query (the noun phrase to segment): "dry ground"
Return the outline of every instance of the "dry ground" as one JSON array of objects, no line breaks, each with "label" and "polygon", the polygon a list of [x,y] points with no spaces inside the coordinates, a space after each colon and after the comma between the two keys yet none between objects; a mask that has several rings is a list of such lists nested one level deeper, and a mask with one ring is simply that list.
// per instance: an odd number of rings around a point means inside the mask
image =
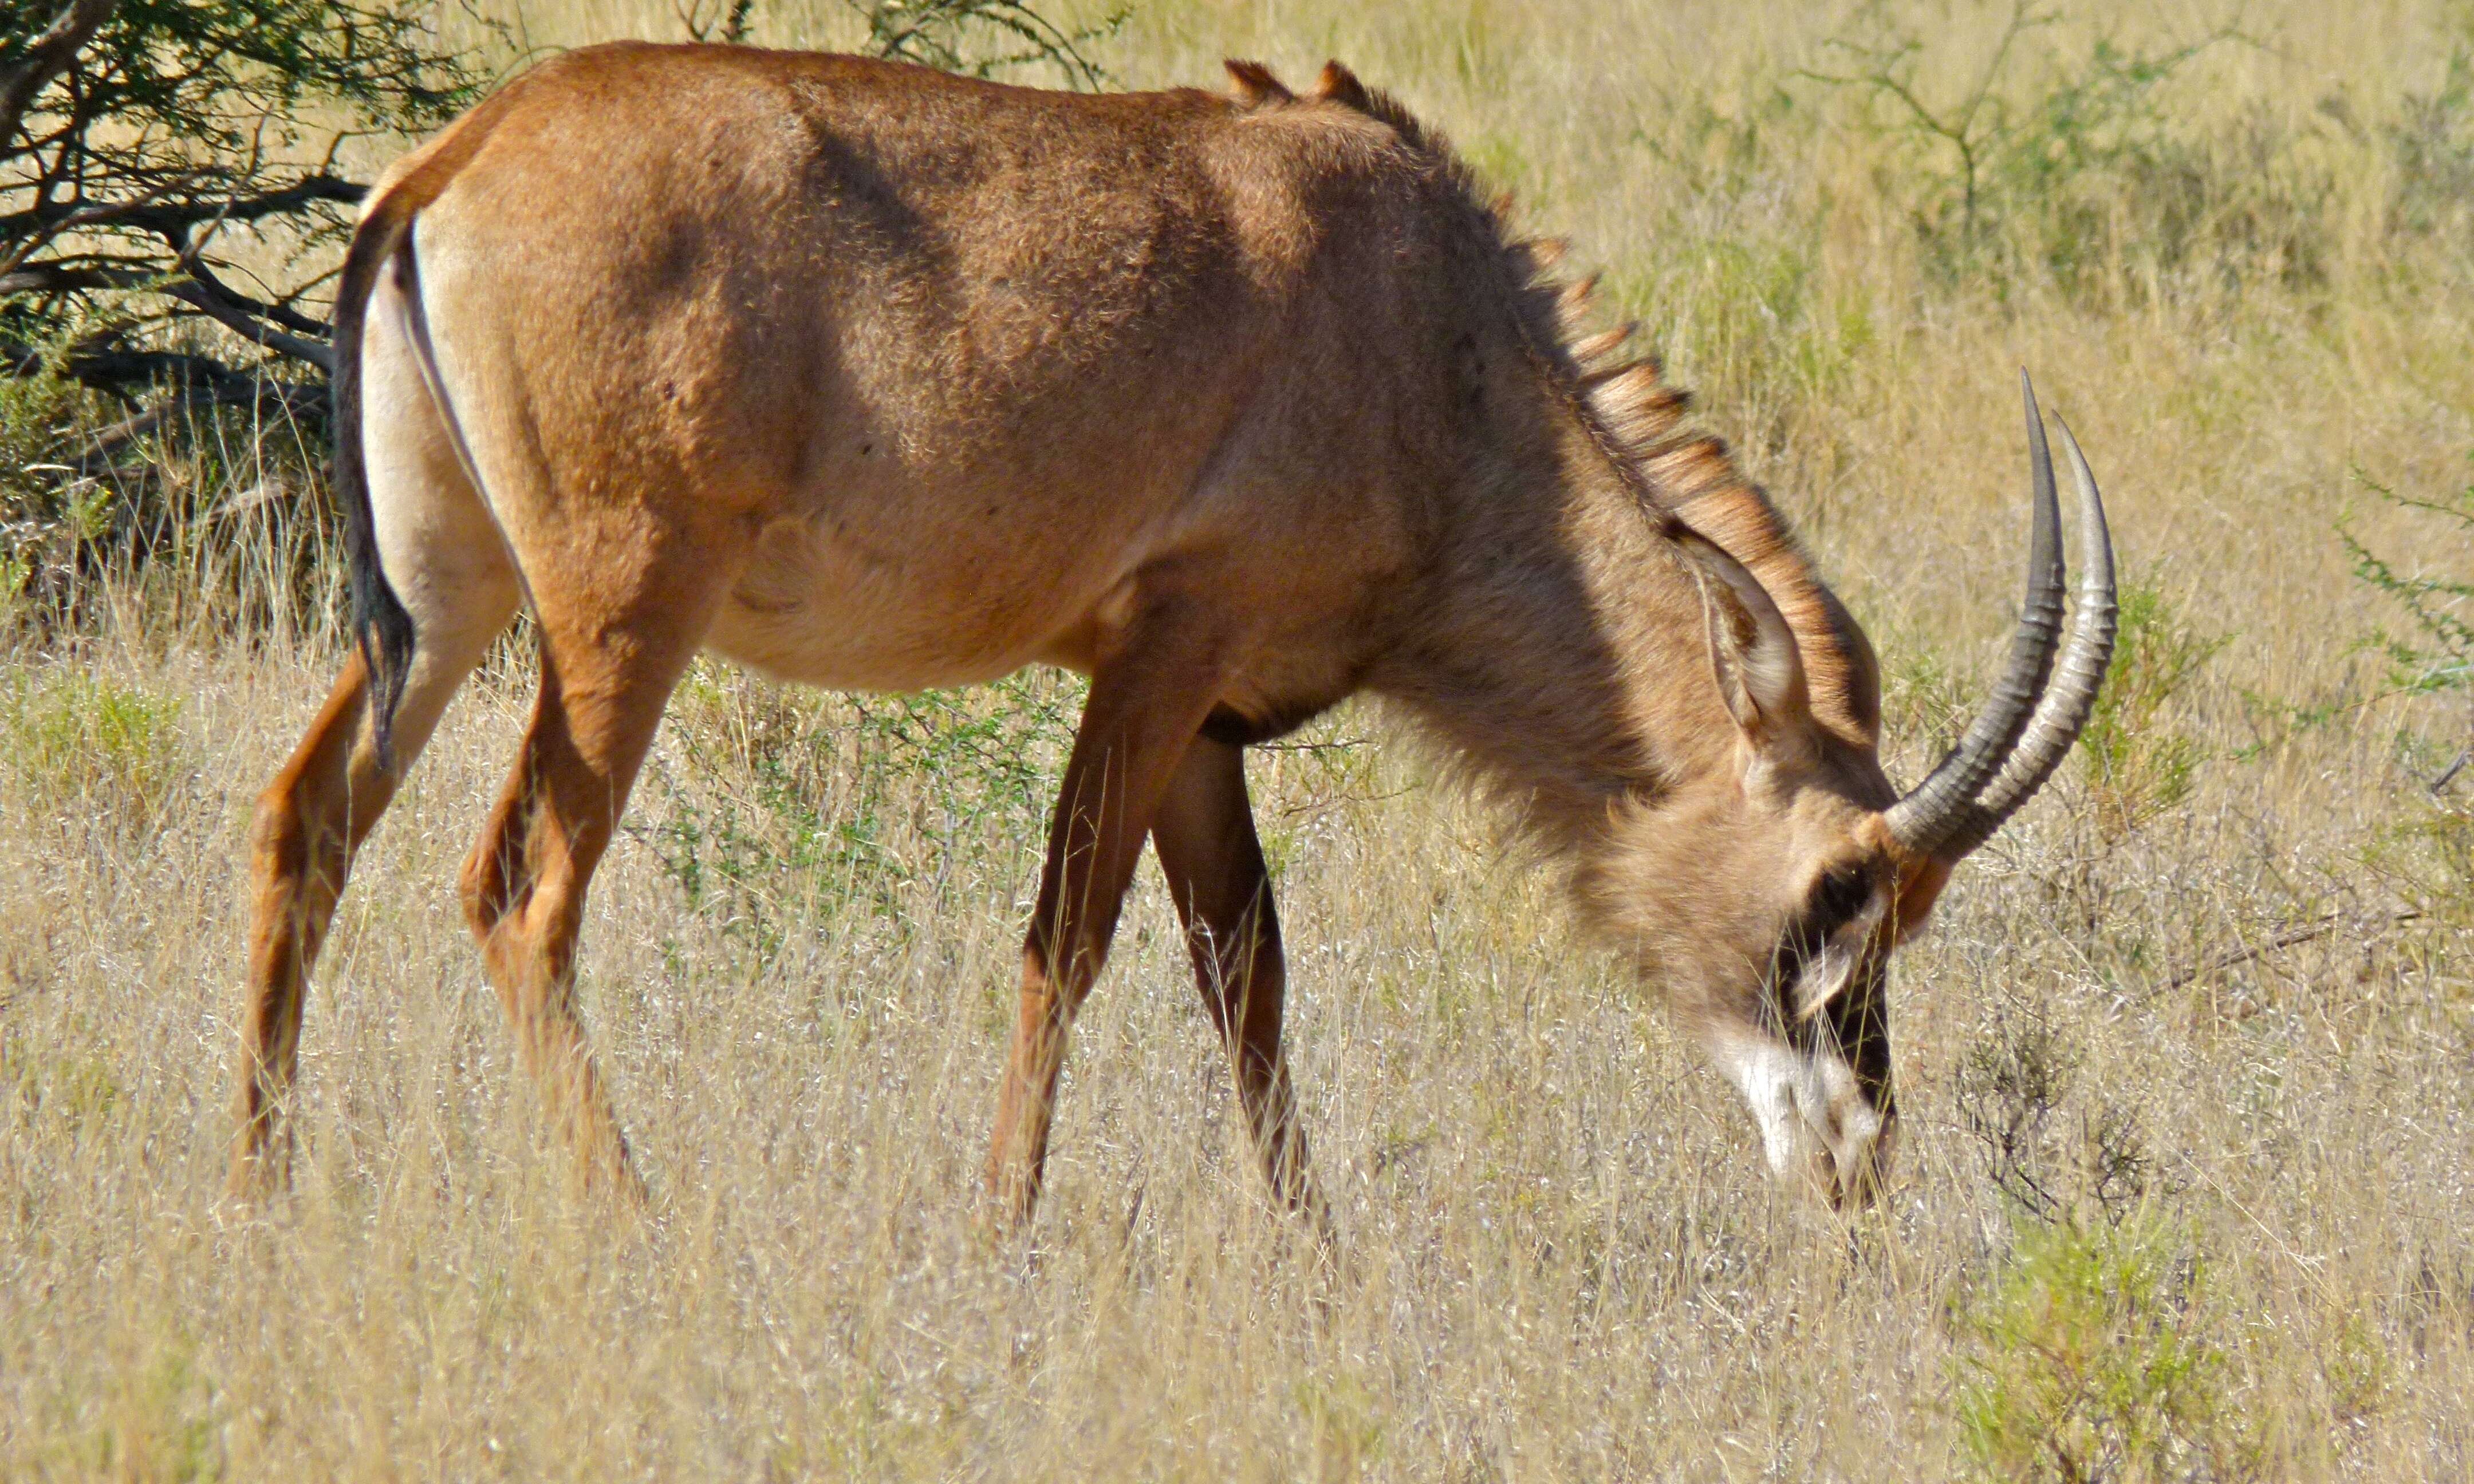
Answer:
[{"label": "dry ground", "polygon": [[[690,686],[592,904],[583,994],[656,1206],[641,1226],[614,1221],[568,1191],[463,929],[451,884],[512,749],[530,683],[517,646],[466,696],[361,864],[307,1017],[298,1191],[258,1212],[221,1208],[248,803],[308,718],[339,651],[323,624],[234,636],[224,594],[271,580],[247,516],[206,528],[205,570],[96,579],[76,626],[12,631],[0,716],[0,1476],[146,1478],[2435,1478],[2474,1467],[2474,973],[2466,813],[2423,788],[2465,733],[2464,698],[2381,697],[2386,660],[2360,645],[2402,611],[2351,572],[2339,519],[2407,571],[2474,568],[2460,532],[2377,501],[2362,479],[2431,499],[2474,479],[2471,12],[2460,4],[2250,5],[2242,29],[2145,92],[2098,89],[2103,57],[2156,57],[2224,19],[2218,7],[2088,5],[2019,40],[1977,126],[2005,130],[1973,231],[1953,218],[1954,156],[1853,89],[1796,75],[1868,64],[1829,37],[1917,42],[1914,80],[1936,108],[1973,85],[2009,12],[1974,5],[1154,3],[1092,53],[1129,84],[1214,83],[1221,55],[1260,55],[1295,78],[1335,53],[1438,121],[1609,279],[1806,530],[1888,658],[1899,766],[1913,777],[1990,669],[2014,599],[2022,463],[2011,376],[2025,362],[2098,460],[2142,603],[2110,737],[1961,875],[1894,992],[1907,1156],[1886,1209],[1848,1228],[1768,1192],[1748,1117],[1613,962],[1571,939],[1554,889],[1371,714],[1348,713],[1253,768],[1290,932],[1303,1111],[1344,1234],[1334,1273],[1266,1206],[1152,874],[1078,1036],[1034,1254],[976,1245],[973,1197],[1064,685],[1050,678],[921,711],[773,692],[716,670]],[[678,31],[664,0],[546,0],[513,12],[531,46]],[[847,40],[842,17],[783,2],[757,12],[760,38]],[[181,466],[199,480],[254,481],[248,458]]]}]

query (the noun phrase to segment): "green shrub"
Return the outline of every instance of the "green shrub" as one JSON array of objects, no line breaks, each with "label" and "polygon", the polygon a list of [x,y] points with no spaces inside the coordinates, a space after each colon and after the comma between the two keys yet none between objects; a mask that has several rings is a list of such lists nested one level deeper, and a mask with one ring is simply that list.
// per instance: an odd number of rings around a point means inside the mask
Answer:
[{"label": "green shrub", "polygon": [[672,717],[680,768],[653,771],[669,807],[657,822],[638,828],[690,905],[764,957],[778,951],[791,926],[859,905],[892,919],[904,885],[958,859],[986,860],[996,852],[1035,850],[1071,741],[1082,683],[1052,671],[1026,671],[993,685],[892,698],[803,693],[744,680],[716,666],[700,665],[681,690]]},{"label": "green shrub", "polygon": [[[2355,577],[2399,609],[2407,626],[2403,633],[2381,631],[2374,642],[2389,662],[2388,682],[2392,691],[2412,695],[2474,690],[2474,571],[2420,571],[2408,577],[2356,537],[2348,521],[2340,520],[2338,531],[2352,562]],[[2460,491],[2428,498],[2401,494],[2356,470],[2354,478],[2383,502],[2428,518],[2435,531],[2424,549],[2463,552],[2474,538],[2474,483]]]},{"label": "green shrub", "polygon": [[[2407,816],[2389,826],[2370,850],[2367,862],[2428,916],[2460,921],[2474,911],[2474,568],[2449,565],[2404,574],[2341,522],[2338,531],[2352,560],[2355,577],[2388,601],[2404,620],[2402,628],[2378,632],[2369,644],[2389,661],[2380,699],[2398,697],[2447,706],[2441,739],[2436,747],[2407,729],[2396,737],[2400,754],[2429,783]],[[2474,537],[2474,486],[2429,498],[2400,494],[2356,471],[2356,479],[2382,500],[2418,516],[2433,530],[2421,549],[2462,554]]]},{"label": "green shrub", "polygon": [[0,739],[5,739],[7,769],[37,812],[56,813],[98,807],[142,827],[155,824],[188,770],[178,727],[180,702],[63,666],[19,677],[0,697]]},{"label": "green shrub", "polygon": [[2441,86],[2429,93],[2406,95],[2401,118],[2388,129],[2388,141],[2396,163],[2398,194],[2391,207],[2389,226],[2395,231],[2432,235],[2452,233],[2463,241],[2474,219],[2474,54],[2462,43],[2452,52]]},{"label": "green shrub", "polygon": [[2133,583],[2120,592],[2120,633],[2109,675],[2077,746],[2088,765],[2099,830],[2109,839],[2120,839],[2190,797],[2198,768],[2208,755],[2205,744],[2171,722],[2171,707],[2230,639],[2200,631],[2155,585]]},{"label": "green shrub", "polygon": [[1865,6],[1829,45],[1825,65],[1801,75],[1864,96],[1862,127],[1910,143],[1918,166],[1907,190],[1910,222],[1926,265],[1948,285],[1982,285],[2004,299],[2020,284],[2048,284],[2074,300],[2103,304],[2213,280],[2228,287],[2264,277],[2295,289],[2325,283],[2335,245],[2331,202],[2339,182],[2306,147],[2308,136],[2261,109],[2203,132],[2186,125],[2171,85],[2201,58],[2223,45],[2245,42],[2237,18],[2180,45],[2143,51],[2101,34],[2075,55],[2040,42],[2063,16],[2029,0],[2013,0],[2005,26],[1964,94],[1933,98],[1922,82],[1932,42],[1878,4]]},{"label": "green shrub", "polygon": [[2016,1484],[2240,1479],[2257,1475],[2259,1448],[2228,1400],[2228,1358],[2204,1333],[2209,1302],[2206,1266],[2190,1238],[2166,1225],[2145,1220],[2112,1226],[2022,1219],[2014,1225],[2012,1250],[1991,1275],[1964,1289],[1953,1303],[1950,1321],[1957,1345],[1955,1400],[1961,1449],[1977,1476]]},{"label": "green shrub", "polygon": [[[2078,1089],[2084,1051],[2069,1028],[2036,1000],[1996,1010],[1959,1063],[1956,1088],[1960,1128],[1980,1147],[2008,1219],[2010,1243],[1987,1273],[1962,1287],[1952,1300],[1955,1409],[1962,1453],[1977,1476],[2004,1481],[2208,1480],[2250,1477],[2258,1448],[2225,1402],[2229,1359],[2209,1335],[2211,1298],[2196,1237],[2156,1215],[2179,1187],[2157,1179],[2136,1118],[2127,1107]],[[2366,1365],[2341,1372],[2351,1397],[2369,1395]]]}]

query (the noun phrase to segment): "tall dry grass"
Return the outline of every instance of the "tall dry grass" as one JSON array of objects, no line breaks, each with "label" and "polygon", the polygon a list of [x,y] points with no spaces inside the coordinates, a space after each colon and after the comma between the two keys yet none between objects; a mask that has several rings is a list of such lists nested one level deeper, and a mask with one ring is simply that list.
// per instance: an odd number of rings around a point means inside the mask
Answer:
[{"label": "tall dry grass", "polygon": [[[716,670],[688,686],[591,905],[584,1000],[656,1203],[631,1226],[570,1196],[461,925],[451,885],[521,727],[530,678],[513,644],[467,694],[357,869],[306,1023],[298,1190],[256,1212],[218,1204],[240,958],[243,821],[336,663],[330,595],[260,508],[191,521],[186,561],[84,573],[67,621],[12,631],[0,725],[0,1474],[65,1478],[2464,1478],[2474,1448],[2474,1026],[2466,813],[2424,787],[2466,731],[2463,698],[2389,696],[2367,638],[2401,613],[2351,570],[2338,521],[2408,571],[2474,567],[2428,518],[2371,498],[2355,476],[2428,497],[2474,480],[2471,13],[2462,4],[2250,5],[2231,36],[2131,93],[2091,91],[2106,59],[2157,58],[2225,20],[2217,6],[2088,4],[2025,35],[1999,79],[2004,161],[1974,228],[1951,224],[1953,156],[1843,75],[1909,38],[1921,101],[1942,109],[1975,85],[2007,7],[1152,1],[1093,55],[1130,85],[1213,82],[1223,54],[1306,75],[1328,53],[1407,98],[1594,263],[1805,529],[1886,655],[1899,765],[1911,777],[1980,689],[2015,602],[2021,500],[2013,369],[2025,362],[2099,463],[2141,608],[2100,743],[1963,874],[1893,992],[1908,1143],[1896,1194],[1850,1227],[1772,1196],[1734,1098],[1612,964],[1574,945],[1546,879],[1495,850],[1490,822],[1355,712],[1252,766],[1289,928],[1301,1101],[1343,1233],[1337,1273],[1266,1206],[1159,888],[1147,874],[1076,1042],[1035,1252],[984,1253],[970,1223],[1016,945],[1069,687],[1049,678],[920,708],[774,692]],[[667,0],[503,5],[523,47],[677,33]],[[204,512],[269,476],[241,453],[175,464]],[[830,44],[852,34],[841,11],[761,8],[758,39]]]}]

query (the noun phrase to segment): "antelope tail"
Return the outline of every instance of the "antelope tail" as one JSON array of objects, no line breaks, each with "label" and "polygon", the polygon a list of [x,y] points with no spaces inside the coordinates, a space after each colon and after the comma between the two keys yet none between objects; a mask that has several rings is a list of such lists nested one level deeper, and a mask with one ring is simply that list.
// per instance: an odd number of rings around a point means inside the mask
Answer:
[{"label": "antelope tail", "polygon": [[378,197],[364,216],[347,253],[338,287],[335,314],[335,354],[331,384],[334,444],[332,483],[343,514],[351,586],[352,631],[369,676],[375,750],[380,769],[392,772],[391,734],[393,717],[402,694],[416,640],[413,619],[387,580],[378,553],[363,447],[360,365],[367,306],[380,270],[407,241],[416,203],[392,190]]},{"label": "antelope tail", "polygon": [[[330,385],[333,439],[332,484],[344,518],[353,635],[368,673],[374,747],[380,769],[392,772],[392,725],[407,681],[417,637],[414,620],[387,579],[378,550],[364,451],[361,363],[368,306],[381,272],[400,258],[408,270],[414,218],[438,198],[476,153],[518,85],[503,89],[388,172],[367,201],[340,274],[334,310],[334,365]],[[406,292],[419,292],[407,272]]]}]

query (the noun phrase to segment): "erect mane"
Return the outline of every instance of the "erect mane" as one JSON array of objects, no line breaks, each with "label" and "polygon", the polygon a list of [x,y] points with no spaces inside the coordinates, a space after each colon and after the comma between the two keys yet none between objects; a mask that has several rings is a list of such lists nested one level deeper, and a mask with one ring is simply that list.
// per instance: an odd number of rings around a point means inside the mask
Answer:
[{"label": "erect mane", "polygon": [[1590,334],[1587,328],[1596,275],[1566,281],[1556,275],[1566,248],[1557,239],[1516,239],[1508,229],[1509,195],[1487,201],[1475,174],[1436,132],[1388,93],[1369,88],[1338,61],[1326,62],[1313,89],[1301,101],[1258,62],[1227,61],[1238,102],[1252,108],[1283,108],[1302,101],[1341,106],[1383,123],[1460,192],[1504,255],[1518,320],[1542,368],[1661,515],[1678,520],[1734,558],[1758,580],[1797,638],[1815,719],[1846,742],[1870,748],[1879,740],[1880,686],[1877,658],[1853,617],[1825,584],[1776,505],[1737,469],[1723,440],[1686,424],[1690,394],[1664,383],[1657,357],[1620,353],[1637,327],[1629,323]]}]

